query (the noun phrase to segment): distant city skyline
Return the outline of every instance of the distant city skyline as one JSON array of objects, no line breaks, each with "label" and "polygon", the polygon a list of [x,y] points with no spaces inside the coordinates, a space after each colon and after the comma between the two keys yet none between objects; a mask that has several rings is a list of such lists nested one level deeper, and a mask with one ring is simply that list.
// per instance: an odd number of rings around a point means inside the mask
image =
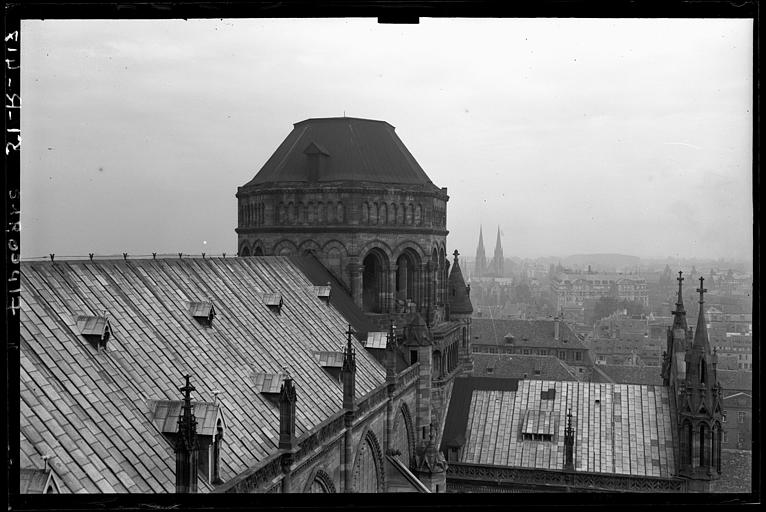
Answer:
[{"label": "distant city skyline", "polygon": [[491,258],[499,225],[506,258],[551,257],[585,253],[620,253],[647,259],[679,258],[752,260],[752,20],[427,19],[416,25],[378,25],[374,19],[261,20],[26,20],[22,22],[22,256],[172,253],[236,253],[236,189],[251,179],[297,122],[310,117],[343,116],[383,119],[391,124],[436,185],[448,188],[448,249],[472,260],[482,225],[487,256]]}]

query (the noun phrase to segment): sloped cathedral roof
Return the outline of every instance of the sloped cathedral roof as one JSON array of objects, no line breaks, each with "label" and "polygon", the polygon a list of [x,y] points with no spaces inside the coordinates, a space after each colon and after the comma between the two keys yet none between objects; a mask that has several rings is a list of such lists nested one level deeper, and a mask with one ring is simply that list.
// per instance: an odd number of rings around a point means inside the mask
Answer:
[{"label": "sloped cathedral roof", "polygon": [[[348,324],[340,312],[317,297],[312,283],[289,258],[282,257],[251,258],[198,258],[88,262],[22,263],[20,419],[20,467],[37,469],[46,453],[52,455],[50,465],[64,492],[173,492],[175,485],[175,457],[172,444],[164,437],[157,423],[164,424],[168,411],[158,417],[158,401],[179,400],[178,387],[185,373],[193,374],[194,400],[208,403],[195,406],[200,434],[209,430],[207,418],[216,419],[208,404],[214,401],[225,417],[226,433],[220,468],[222,480],[230,479],[276,452],[278,444],[279,407],[254,383],[260,375],[290,371],[300,392],[296,421],[296,436],[305,435],[342,409],[342,387],[318,362],[315,351],[337,351],[345,344]],[[106,348],[98,351],[81,336],[75,320],[79,314],[107,311],[113,331]],[[364,396],[384,383],[384,368],[354,339],[357,357],[356,396]],[[195,321],[189,309],[189,302],[213,299],[217,314],[210,327]],[[266,293],[280,292],[285,305],[278,314],[262,302]],[[210,491],[212,486],[200,478],[200,492]]]},{"label": "sloped cathedral roof", "polygon": [[322,162],[317,178],[317,182],[359,181],[390,184],[418,185],[428,188],[437,188],[397,135],[393,126],[383,121],[346,117],[306,119],[295,124],[291,132],[250,182],[244,186],[260,185],[278,182],[309,182],[310,158],[320,158]]}]

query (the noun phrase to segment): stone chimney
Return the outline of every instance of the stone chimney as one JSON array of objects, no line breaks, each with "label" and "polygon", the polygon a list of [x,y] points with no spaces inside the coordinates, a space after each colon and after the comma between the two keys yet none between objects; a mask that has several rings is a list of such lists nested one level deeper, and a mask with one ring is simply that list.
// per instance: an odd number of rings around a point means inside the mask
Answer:
[{"label": "stone chimney", "polygon": [[296,447],[295,429],[297,393],[294,382],[290,376],[286,375],[281,387],[279,399],[280,422],[279,423],[279,449],[283,450],[294,451]]},{"label": "stone chimney", "polygon": [[561,317],[557,316],[554,319],[554,339],[557,341],[561,340],[560,339],[560,318]]},{"label": "stone chimney", "polygon": [[190,393],[196,389],[190,385],[190,375],[185,375],[186,382],[184,387],[178,389],[184,393],[184,401],[178,423],[178,430],[175,447],[176,459],[176,493],[197,493],[199,443],[196,431],[196,422],[190,397]]}]

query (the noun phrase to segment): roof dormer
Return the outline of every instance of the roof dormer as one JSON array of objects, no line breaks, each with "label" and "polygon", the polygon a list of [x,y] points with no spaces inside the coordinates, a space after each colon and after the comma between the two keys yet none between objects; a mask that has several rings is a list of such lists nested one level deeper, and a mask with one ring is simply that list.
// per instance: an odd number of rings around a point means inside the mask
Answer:
[{"label": "roof dormer", "polygon": [[330,282],[326,285],[322,286],[314,286],[313,288],[314,292],[319,299],[326,303],[329,303],[331,295],[332,288]]},{"label": "roof dormer", "polygon": [[376,349],[385,350],[387,341],[388,332],[384,331],[377,331],[375,332],[368,332],[367,337],[364,343],[365,348],[370,349]]},{"label": "roof dormer", "polygon": [[253,372],[251,375],[251,379],[255,387],[256,392],[266,395],[269,398],[278,398],[282,380],[282,376],[277,373]]},{"label": "roof dormer", "polygon": [[198,322],[207,327],[211,326],[216,313],[215,309],[211,301],[203,301],[199,302],[189,302],[189,310],[191,314]]},{"label": "roof dormer", "polygon": [[324,165],[325,159],[330,156],[326,149],[315,142],[311,141],[304,151],[304,153],[308,159],[307,172],[307,178],[309,182],[316,182],[321,177]]},{"label": "roof dormer", "polygon": [[326,371],[336,380],[340,380],[340,372],[343,365],[343,361],[344,353],[340,351],[316,351],[314,354],[319,365]]},{"label": "roof dormer", "polygon": [[[199,473],[205,477],[210,484],[220,483],[220,461],[222,442],[226,428],[226,422],[222,409],[218,403],[210,402],[191,402],[196,423],[196,431],[199,447],[197,466]],[[153,423],[168,441],[174,446],[178,433],[178,424],[184,404],[183,400],[149,400],[148,404]]]},{"label": "roof dormer", "polygon": [[284,303],[283,299],[282,294],[277,292],[278,293],[265,293],[263,296],[263,303],[270,308],[270,309],[278,314],[280,314]]},{"label": "roof dormer", "polygon": [[76,323],[78,330],[82,336],[94,346],[98,350],[105,349],[108,341],[112,333],[112,329],[105,311],[102,316],[79,315],[76,319]]}]

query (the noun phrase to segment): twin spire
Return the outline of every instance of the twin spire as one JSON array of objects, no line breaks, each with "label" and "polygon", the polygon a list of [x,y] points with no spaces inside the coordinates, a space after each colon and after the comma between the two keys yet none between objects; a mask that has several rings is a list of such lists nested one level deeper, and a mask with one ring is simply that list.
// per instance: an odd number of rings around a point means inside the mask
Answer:
[{"label": "twin spire", "polygon": [[486,275],[498,277],[503,277],[503,268],[504,258],[501,240],[501,232],[498,225],[496,244],[492,261],[488,265],[486,258],[483,240],[483,231],[480,225],[480,234],[477,249],[474,273],[476,277],[481,277]]},{"label": "twin spire", "polygon": [[[709,351],[709,343],[704,308],[704,294],[708,291],[704,286],[704,277],[699,276],[700,286],[695,290],[700,294],[699,303],[699,311],[693,345],[702,347],[705,351]],[[676,305],[676,309],[672,313],[674,316],[673,330],[681,328],[685,331],[688,329],[685,317],[686,313],[683,302],[682,285],[684,279],[680,270],[677,280],[678,282],[678,292]]]}]

